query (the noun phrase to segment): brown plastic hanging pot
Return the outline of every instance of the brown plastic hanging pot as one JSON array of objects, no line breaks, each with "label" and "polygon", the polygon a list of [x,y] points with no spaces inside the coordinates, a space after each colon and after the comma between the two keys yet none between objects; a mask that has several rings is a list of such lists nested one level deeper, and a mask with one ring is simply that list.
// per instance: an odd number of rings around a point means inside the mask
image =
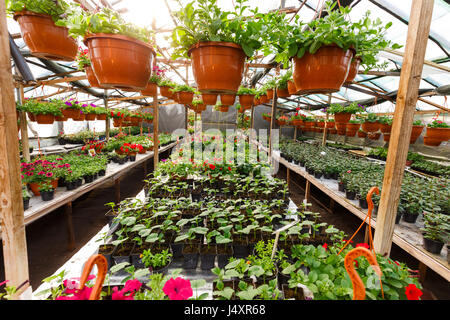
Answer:
[{"label": "brown plastic hanging pot", "polygon": [[96,119],[96,115],[95,113],[91,113],[89,114],[85,114],[85,120],[90,121],[94,121]]},{"label": "brown plastic hanging pot", "polygon": [[384,134],[389,134],[391,132],[392,126],[393,125],[387,124],[380,124],[380,131]]},{"label": "brown plastic hanging pot", "polygon": [[167,86],[163,86],[159,87],[160,89],[160,94],[165,97],[171,99],[175,98],[174,97],[174,93],[170,92],[171,87]]},{"label": "brown plastic hanging pot", "polygon": [[418,138],[422,133],[424,126],[418,125],[413,125],[412,128],[411,136],[410,140],[410,144],[414,144]]},{"label": "brown plastic hanging pot", "polygon": [[189,49],[188,54],[192,61],[193,74],[199,90],[203,93],[236,93],[240,85],[242,80],[246,56],[240,45],[229,42],[220,42],[206,41],[204,42],[198,42]]},{"label": "brown plastic hanging pot", "polygon": [[327,121],[326,124],[326,128],[331,129],[335,127],[335,122],[333,121]]},{"label": "brown plastic hanging pot", "polygon": [[178,103],[186,105],[191,104],[195,93],[191,92],[182,91],[177,93],[177,101]]},{"label": "brown plastic hanging pot", "polygon": [[53,114],[38,114],[35,116],[37,124],[53,124],[55,119]]},{"label": "brown plastic hanging pot", "polygon": [[269,102],[269,98],[268,98],[267,94],[263,94],[265,95],[261,95],[260,98],[260,103],[262,104],[267,103]]},{"label": "brown plastic hanging pot", "polygon": [[221,105],[223,106],[219,106],[219,111],[222,112],[228,112],[229,110],[229,105]]},{"label": "brown plastic hanging pot", "polygon": [[361,59],[360,58],[356,58],[352,60],[347,78],[346,77],[345,83],[352,83],[356,76],[358,72],[361,61]]},{"label": "brown plastic hanging pot", "polygon": [[107,115],[105,114],[97,114],[96,117],[97,120],[105,120],[107,119]]},{"label": "brown plastic hanging pot", "polygon": [[91,87],[94,87],[101,88],[101,87],[95,75],[94,71],[93,71],[91,66],[86,66],[85,69],[84,68],[87,78],[87,79]]},{"label": "brown plastic hanging pot", "polygon": [[222,105],[226,105],[229,106],[234,105],[236,99],[236,95],[234,94],[221,94],[220,97],[221,97],[221,101]]},{"label": "brown plastic hanging pot", "polygon": [[254,95],[248,94],[244,94],[246,95],[239,95],[239,103],[245,108],[251,108],[253,104],[254,99]]},{"label": "brown plastic hanging pot", "polygon": [[139,40],[123,35],[113,34],[97,33],[85,37],[84,42],[88,47],[91,61],[91,65],[98,80],[100,85],[107,88],[142,90],[147,86],[151,73],[151,64],[154,51],[151,45]]},{"label": "brown plastic hanging pot", "polygon": [[350,113],[336,113],[335,115],[334,113],[334,118],[335,122],[342,123],[348,123],[350,121],[352,114]]},{"label": "brown plastic hanging pot", "polygon": [[158,87],[156,83],[148,82],[148,83],[145,89],[141,91],[141,94],[145,96],[152,96],[157,95],[157,89]]},{"label": "brown plastic hanging pot", "polygon": [[442,140],[438,138],[439,139],[433,138],[428,137],[430,136],[424,136],[423,142],[424,140],[424,145],[431,146],[439,146],[442,142]]},{"label": "brown plastic hanging pot", "polygon": [[297,93],[297,88],[296,90],[295,83],[293,81],[289,80],[288,83],[288,91],[290,95],[293,95]]},{"label": "brown plastic hanging pot", "polygon": [[283,89],[277,88],[277,97],[284,98],[289,97],[290,95],[289,91],[286,87],[286,89]]},{"label": "brown plastic hanging pot", "polygon": [[261,102],[260,98],[256,98],[255,96],[254,101],[254,106],[257,106],[261,104]]},{"label": "brown plastic hanging pot", "polygon": [[339,91],[344,82],[347,78],[353,54],[351,50],[344,50],[334,45],[320,47],[315,54],[306,52],[302,58],[294,57],[294,64],[293,79],[299,94],[312,93],[330,93]]},{"label": "brown plastic hanging pot", "polygon": [[366,122],[362,123],[362,130],[366,132],[375,132],[379,130],[380,128],[380,124],[377,120],[376,122]]},{"label": "brown plastic hanging pot", "polygon": [[368,134],[368,138],[372,140],[379,140],[379,139],[381,135],[381,133],[379,132],[369,132]]},{"label": "brown plastic hanging pot", "polygon": [[359,138],[363,138],[367,137],[367,133],[363,131],[358,131],[357,135],[358,135]]},{"label": "brown plastic hanging pot", "polygon": [[80,110],[78,109],[72,108],[68,108],[66,109],[62,109],[63,116],[64,116],[68,118],[76,119],[80,117]]},{"label": "brown plastic hanging pot", "polygon": [[426,130],[426,136],[434,140],[434,139],[438,140],[438,139],[442,141],[446,141],[450,139],[450,128],[437,128],[427,127]]},{"label": "brown plastic hanging pot", "polygon": [[51,16],[44,14],[36,13],[28,11],[22,11],[14,13],[14,19],[19,23],[21,31],[22,38],[34,56],[41,58],[52,60],[73,61],[76,57],[78,46],[76,41],[68,33],[68,28],[56,26]]},{"label": "brown plastic hanging pot", "polygon": [[215,105],[217,103],[217,99],[218,95],[216,94],[211,94],[203,93],[202,95],[202,99],[205,105]]},{"label": "brown plastic hanging pot", "polygon": [[346,136],[353,137],[355,136],[360,127],[360,123],[347,123],[346,126]]},{"label": "brown plastic hanging pot", "polygon": [[389,142],[390,138],[390,133],[383,133],[383,139],[385,142]]},{"label": "brown plastic hanging pot", "polygon": [[55,116],[55,121],[58,121],[63,122],[68,120],[68,118],[64,116]]},{"label": "brown plastic hanging pot", "polygon": [[114,127],[120,127],[123,123],[123,118],[113,118],[113,123]]},{"label": "brown plastic hanging pot", "polygon": [[274,95],[274,89],[268,89],[267,92],[267,96],[269,100],[273,99]]},{"label": "brown plastic hanging pot", "polygon": [[74,122],[75,121],[84,121],[85,119],[85,117],[86,115],[80,111],[79,112],[79,116],[75,118],[72,118]]}]

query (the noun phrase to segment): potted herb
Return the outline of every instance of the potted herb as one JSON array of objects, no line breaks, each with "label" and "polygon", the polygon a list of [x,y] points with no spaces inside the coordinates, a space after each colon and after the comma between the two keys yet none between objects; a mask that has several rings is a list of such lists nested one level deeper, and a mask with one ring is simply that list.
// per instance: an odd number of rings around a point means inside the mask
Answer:
[{"label": "potted herb", "polygon": [[442,121],[438,120],[434,120],[433,122],[427,124],[426,133],[424,139],[424,144],[430,146],[439,146],[441,143],[450,139],[450,125]]},{"label": "potted herb", "polygon": [[10,0],[6,1],[6,12],[13,14],[15,19],[19,24],[21,31],[22,37],[32,54],[38,57],[53,60],[73,61],[77,53],[77,42],[69,36],[67,28],[58,25],[63,15],[70,11],[69,3],[62,0],[58,1],[46,0],[37,1],[31,0]]},{"label": "potted herb", "polygon": [[58,23],[69,28],[69,34],[75,38],[79,37],[83,37],[83,41],[88,48],[93,69],[100,85],[107,88],[140,90],[146,88],[150,77],[152,59],[155,54],[151,42],[152,32],[147,29],[137,27],[130,23],[128,23],[116,12],[111,9],[107,8],[91,13],[82,10],[80,6],[76,6],[73,10],[66,15],[64,19],[60,20]]},{"label": "potted herb", "polygon": [[423,234],[424,246],[426,250],[434,254],[438,254],[439,255],[445,243],[447,243],[449,239],[450,229],[450,217],[449,215],[431,212],[424,212],[424,227],[422,228]]}]

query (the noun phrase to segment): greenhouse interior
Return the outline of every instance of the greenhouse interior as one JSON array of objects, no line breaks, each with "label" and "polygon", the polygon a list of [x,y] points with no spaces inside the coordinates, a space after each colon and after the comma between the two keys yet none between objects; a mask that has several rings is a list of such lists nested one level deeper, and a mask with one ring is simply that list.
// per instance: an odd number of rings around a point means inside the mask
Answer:
[{"label": "greenhouse interior", "polygon": [[[245,300],[259,301],[246,311],[264,316],[266,300],[450,300],[450,39],[450,0],[157,0],[0,0],[0,196],[0,234],[2,241],[0,272],[0,300],[227,300],[229,304]],[[184,314],[196,314],[195,303]]]}]

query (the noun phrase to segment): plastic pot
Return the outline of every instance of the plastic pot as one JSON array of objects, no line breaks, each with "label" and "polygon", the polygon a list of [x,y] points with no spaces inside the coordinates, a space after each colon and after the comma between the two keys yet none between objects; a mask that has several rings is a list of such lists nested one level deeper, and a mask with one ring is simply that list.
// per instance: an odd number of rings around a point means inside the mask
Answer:
[{"label": "plastic pot", "polygon": [[331,46],[322,46],[313,54],[307,52],[300,58],[294,56],[294,62],[293,79],[299,94],[312,93],[330,93],[339,91],[348,75],[353,53],[350,49],[346,51],[332,44]]},{"label": "plastic pot", "polygon": [[366,122],[362,123],[362,130],[365,132],[369,132],[369,133],[373,132],[377,132],[380,128],[380,123],[376,121],[377,122]]},{"label": "plastic pot", "polygon": [[97,114],[96,117],[97,120],[105,120],[107,119],[107,115],[105,114]]},{"label": "plastic pot", "polygon": [[183,263],[182,265],[183,269],[194,269],[197,267],[199,255],[199,246],[196,244],[185,244],[182,251],[183,259]]},{"label": "plastic pot", "polygon": [[94,121],[96,118],[96,114],[94,113],[90,114],[85,114],[85,120],[88,121]]},{"label": "plastic pot", "polygon": [[221,101],[222,105],[229,106],[234,105],[236,99],[236,95],[232,94],[221,94],[220,97],[221,97]]},{"label": "plastic pot", "polygon": [[356,193],[352,191],[347,190],[345,191],[346,195],[346,198],[350,200],[354,200],[356,196]]},{"label": "plastic pot", "polygon": [[83,176],[83,177],[85,181],[85,183],[90,183],[94,181],[94,176],[92,175],[87,175]]},{"label": "plastic pot", "polygon": [[24,211],[28,209],[29,208],[29,204],[30,198],[23,198],[23,203]]},{"label": "plastic pot", "polygon": [[87,78],[88,81],[91,87],[94,87],[101,88],[100,84],[99,83],[91,66],[85,66],[84,70],[86,74]]},{"label": "plastic pot", "polygon": [[413,214],[406,212],[404,212],[403,215],[403,220],[408,223],[415,223],[419,215],[417,214]]},{"label": "plastic pot", "polygon": [[146,88],[141,91],[141,94],[145,96],[152,96],[157,95],[157,89],[158,87],[156,83],[148,82]]},{"label": "plastic pot", "polygon": [[277,97],[284,98],[288,97],[292,94],[290,94],[288,88],[283,89],[277,88]]},{"label": "plastic pot", "polygon": [[410,144],[414,144],[418,138],[422,133],[424,126],[417,125],[413,125],[412,128],[410,142]]},{"label": "plastic pot", "polygon": [[107,261],[108,269],[108,271],[112,264],[112,254],[115,248],[115,246],[111,244],[102,244],[104,245],[100,245],[98,249],[98,254],[104,255]]},{"label": "plastic pot", "polygon": [[132,252],[134,247],[134,243],[130,242],[125,242],[121,244],[120,244],[115,248],[113,253],[112,254],[112,264],[118,264],[124,262],[132,263],[131,262],[131,254]]},{"label": "plastic pot", "polygon": [[357,58],[351,60],[353,61],[351,62],[348,75],[345,81],[345,83],[352,83],[355,78],[358,72],[361,61],[361,59]]},{"label": "plastic pot", "polygon": [[165,97],[171,99],[175,98],[174,97],[174,93],[170,92],[171,87],[167,86],[163,86],[159,87],[160,89],[160,94]]},{"label": "plastic pot", "polygon": [[265,95],[261,95],[260,98],[260,104],[268,103],[269,102],[269,98],[268,98],[267,94],[263,94]]},{"label": "plastic pot", "polygon": [[357,134],[359,138],[363,138],[367,137],[367,133],[363,131],[358,131]]},{"label": "plastic pot", "polygon": [[177,102],[181,104],[187,105],[191,104],[194,96],[194,93],[192,92],[183,92],[183,91],[177,93]]},{"label": "plastic pot", "polygon": [[437,140],[446,141],[450,139],[450,128],[437,128],[427,127],[426,130],[426,135],[428,138]]},{"label": "plastic pot", "polygon": [[244,94],[246,95],[239,95],[239,102],[243,107],[247,108],[251,108],[253,104],[254,99],[254,95],[248,94]]},{"label": "plastic pot", "polygon": [[68,191],[73,190],[77,188],[77,181],[73,181],[71,182],[66,182],[66,188]]},{"label": "plastic pot", "polygon": [[173,256],[174,258],[178,258],[183,257],[182,251],[184,246],[184,244],[182,243],[171,243],[170,246],[172,250]]},{"label": "plastic pot", "polygon": [[290,95],[293,95],[297,93],[297,88],[296,90],[295,84],[292,80],[288,81],[288,91]]},{"label": "plastic pot", "polygon": [[234,94],[238,89],[242,80],[246,56],[241,46],[230,42],[221,42],[206,41],[199,42],[191,47],[188,52],[188,56],[192,59],[192,67],[194,77],[198,86],[198,90],[204,93],[227,93]]},{"label": "plastic pot", "polygon": [[384,135],[384,133],[389,134],[391,132],[392,126],[393,125],[385,124],[380,124],[380,130]]},{"label": "plastic pot", "polygon": [[267,92],[267,96],[269,100],[273,99],[274,95],[274,89],[268,89]]},{"label": "plastic pot", "polygon": [[215,105],[217,102],[217,94],[211,94],[203,93],[202,95],[202,99],[205,105]]},{"label": "plastic pot", "polygon": [[217,254],[217,249],[216,245],[212,245],[202,244],[200,247],[200,265],[202,270],[211,270],[215,265],[215,258]]},{"label": "plastic pot", "polygon": [[[39,183],[29,183],[30,188],[32,192],[35,196],[40,196],[39,188],[41,184]],[[58,179],[55,179],[50,182],[53,188],[56,189],[58,186]]]},{"label": "plastic pot", "polygon": [[424,248],[431,253],[439,255],[444,245],[444,243],[430,239],[424,237],[423,240]]},{"label": "plastic pot", "polygon": [[44,191],[46,192],[42,191],[40,193],[41,199],[44,201],[49,201],[53,200],[54,196],[54,190],[50,190],[52,191]]},{"label": "plastic pot", "polygon": [[56,26],[51,16],[49,15],[36,13],[28,11],[22,11],[14,13],[14,19],[19,23],[21,31],[22,38],[27,45],[33,55],[45,59],[54,60],[73,61],[76,57],[78,46],[77,42],[68,34],[68,28]]},{"label": "plastic pot", "polygon": [[350,121],[352,114],[350,113],[338,113],[334,114],[334,119],[336,123],[348,123]]},{"label": "plastic pot", "polygon": [[35,116],[36,120],[38,124],[53,124],[54,120],[55,120],[54,115],[48,114],[38,114],[36,115]]},{"label": "plastic pot", "polygon": [[146,88],[151,72],[151,65],[154,51],[151,45],[139,40],[123,35],[99,33],[85,37],[84,42],[88,47],[90,53],[91,65],[100,85],[106,88],[126,89],[141,90]]}]

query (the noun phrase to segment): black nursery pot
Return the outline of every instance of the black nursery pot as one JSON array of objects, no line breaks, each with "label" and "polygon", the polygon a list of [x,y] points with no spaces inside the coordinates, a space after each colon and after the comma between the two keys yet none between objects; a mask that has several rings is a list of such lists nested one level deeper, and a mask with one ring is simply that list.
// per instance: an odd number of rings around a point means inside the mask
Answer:
[{"label": "black nursery pot", "polygon": [[129,161],[132,162],[136,161],[136,156],[129,156]]},{"label": "black nursery pot", "polygon": [[50,191],[43,192],[43,191],[40,192],[41,196],[41,199],[44,201],[48,201],[53,200],[54,196],[54,190]]},{"label": "black nursery pot", "polygon": [[66,182],[64,178],[60,178],[58,181],[58,187],[65,187],[67,182]]},{"label": "black nursery pot", "polygon": [[102,169],[102,171],[101,169],[98,173],[98,176],[105,176],[106,172],[106,171]]},{"label": "black nursery pot", "polygon": [[442,242],[435,241],[424,237],[423,240],[424,245],[425,249],[431,253],[439,255],[444,245],[444,243]]},{"label": "black nursery pot", "polygon": [[314,176],[316,179],[320,179],[322,177],[322,173],[320,172],[316,172],[315,171]]},{"label": "black nursery pot", "polygon": [[345,192],[345,187],[344,183],[339,182],[338,185],[338,190],[342,192]]},{"label": "black nursery pot", "polygon": [[70,182],[66,182],[66,188],[68,191],[76,189],[78,185],[77,186],[77,181],[74,181]]},{"label": "black nursery pot", "polygon": [[177,242],[179,243],[171,243],[170,245],[172,250],[173,256],[173,258],[178,258],[183,257],[182,251],[185,244]]},{"label": "black nursery pot", "polygon": [[196,269],[198,263],[200,247],[196,244],[185,244],[182,251],[183,257],[183,261],[182,268],[185,269]]},{"label": "black nursery pot", "polygon": [[417,214],[411,214],[407,212],[406,211],[403,215],[403,220],[408,223],[415,223],[419,215]]},{"label": "black nursery pot", "polygon": [[233,255],[233,250],[232,246],[228,245],[217,245],[217,254],[218,266],[219,268],[223,268],[228,264],[229,260]]},{"label": "black nursery pot", "polygon": [[131,253],[134,247],[134,243],[130,242],[128,243],[123,243],[117,246],[112,254],[112,263],[114,264],[118,264],[124,262],[132,263],[131,262]]},{"label": "black nursery pot", "polygon": [[23,203],[24,211],[28,209],[29,208],[29,204],[30,198],[23,198]]},{"label": "black nursery pot", "polygon": [[76,180],[76,186],[79,187],[82,185],[83,181],[83,179],[79,178],[81,179]]},{"label": "black nursery pot", "polygon": [[87,175],[83,176],[83,177],[85,181],[85,183],[90,183],[94,181],[94,176],[92,175]]},{"label": "black nursery pot", "polygon": [[216,245],[212,245],[202,244],[200,247],[200,260],[201,264],[200,265],[202,270],[211,270],[215,265],[215,258],[217,254],[217,247]]},{"label": "black nursery pot", "polygon": [[363,209],[368,209],[368,204],[366,199],[359,199],[359,206]]},{"label": "black nursery pot", "polygon": [[99,246],[98,253],[103,255],[106,258],[108,266],[108,270],[110,268],[112,264],[112,259],[111,261],[112,254],[115,248],[115,246],[111,244],[104,244]]},{"label": "black nursery pot", "polygon": [[329,173],[325,173],[324,175],[324,179],[331,179],[332,177],[333,176]]},{"label": "black nursery pot", "polygon": [[356,192],[354,192],[346,190],[345,192],[346,194],[346,198],[350,200],[354,200],[356,196]]}]

